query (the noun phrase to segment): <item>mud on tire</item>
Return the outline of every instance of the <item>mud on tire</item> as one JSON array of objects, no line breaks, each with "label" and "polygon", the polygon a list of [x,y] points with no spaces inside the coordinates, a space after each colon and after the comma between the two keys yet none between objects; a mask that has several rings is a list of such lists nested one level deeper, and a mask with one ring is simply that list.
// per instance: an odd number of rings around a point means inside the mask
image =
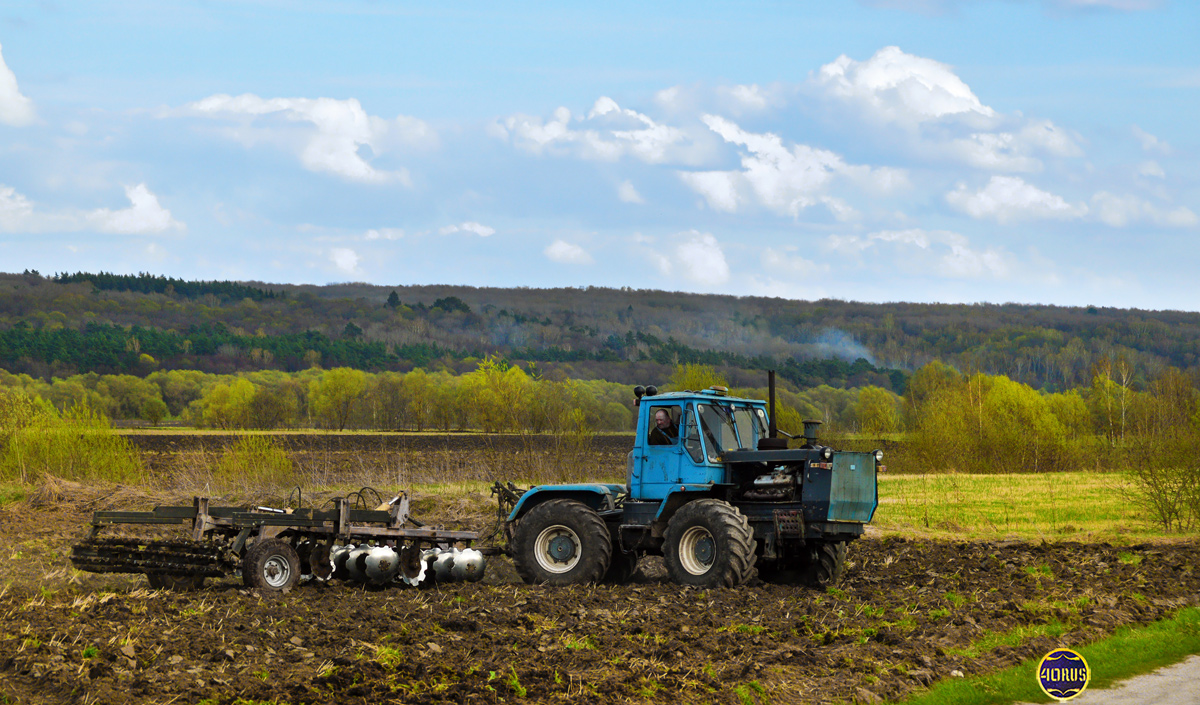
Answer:
[{"label": "mud on tire", "polygon": [[746,517],[726,502],[713,499],[700,499],[686,504],[669,520],[664,536],[664,561],[671,580],[681,584],[708,587],[736,587],[751,578],[756,557],[753,532]]},{"label": "mud on tire", "polygon": [[600,582],[604,577],[609,567],[612,550],[609,533],[604,521],[590,508],[578,501],[563,499],[553,499],[540,504],[532,509],[519,520],[513,534],[513,560],[515,568],[525,582],[563,585]]},{"label": "mud on tire", "polygon": [[807,559],[801,568],[800,575],[801,581],[806,585],[813,588],[822,589],[835,586],[840,582],[844,570],[847,551],[846,542],[820,542],[809,546],[807,552]]},{"label": "mud on tire", "polygon": [[248,587],[272,591],[284,591],[296,585],[301,573],[301,561],[296,549],[286,542],[276,539],[266,539],[255,543],[247,551],[243,559],[242,571],[244,584]]}]

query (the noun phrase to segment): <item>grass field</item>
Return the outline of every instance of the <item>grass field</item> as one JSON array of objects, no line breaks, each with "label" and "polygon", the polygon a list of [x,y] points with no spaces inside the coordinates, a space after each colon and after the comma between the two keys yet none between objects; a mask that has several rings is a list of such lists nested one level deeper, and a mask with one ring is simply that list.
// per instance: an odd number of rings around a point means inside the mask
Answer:
[{"label": "grass field", "polygon": [[1128,477],[1123,473],[1070,472],[1066,473],[986,475],[937,474],[881,476],[879,487],[880,504],[873,525],[883,532],[948,538],[979,539],[1071,540],[1093,542],[1131,543],[1170,536],[1148,521],[1131,496]]}]

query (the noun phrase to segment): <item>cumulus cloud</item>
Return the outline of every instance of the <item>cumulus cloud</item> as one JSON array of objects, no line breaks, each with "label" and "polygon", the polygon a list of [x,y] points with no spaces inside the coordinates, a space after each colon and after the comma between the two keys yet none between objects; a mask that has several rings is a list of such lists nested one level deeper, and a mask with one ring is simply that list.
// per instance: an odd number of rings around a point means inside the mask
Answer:
[{"label": "cumulus cloud", "polygon": [[1144,222],[1165,227],[1193,227],[1200,223],[1200,218],[1192,211],[1186,207],[1160,207],[1150,202],[1133,195],[1118,195],[1101,191],[1091,198],[1092,209],[1097,219],[1111,227],[1124,227],[1130,224]]},{"label": "cumulus cloud", "polygon": [[5,62],[2,53],[2,47],[0,47],[0,124],[18,127],[31,124],[35,121],[36,116],[32,101],[20,92],[15,74],[9,68]]},{"label": "cumulus cloud", "polygon": [[815,81],[833,95],[859,103],[887,121],[914,124],[947,115],[972,114],[988,118],[995,117],[995,111],[982,103],[966,84],[946,65],[934,60],[907,54],[894,45],[880,49],[868,61],[858,62],[845,55],[820,68]]},{"label": "cumulus cloud", "polygon": [[[390,120],[367,114],[357,99],[340,100],[328,98],[264,98],[251,94],[236,96],[218,94],[187,104],[178,114],[243,120],[243,128],[227,133],[249,146],[259,141],[277,142],[298,151],[301,162],[310,171],[331,173],[349,180],[367,183],[398,182],[410,185],[409,173],[403,168],[391,171],[376,169],[360,152],[365,147],[377,155],[396,145],[434,145],[438,139],[432,129],[419,119],[402,115]],[[297,133],[277,128],[269,123],[272,117],[307,127]]]},{"label": "cumulus cloud", "polygon": [[[940,230],[908,229],[897,231],[878,231],[866,236],[832,236],[825,242],[828,249],[846,255],[860,256],[884,248],[889,250],[889,255],[910,258],[911,262],[905,268],[914,271],[931,272],[945,278],[1007,278],[1014,267],[1011,254],[1000,248],[975,249],[966,237],[956,232]],[[894,259],[889,259],[889,266],[897,266]]]},{"label": "cumulus cloud", "polygon": [[349,274],[357,273],[360,257],[357,252],[349,248],[332,248],[329,252],[329,259],[339,271]]},{"label": "cumulus cloud", "polygon": [[682,129],[659,123],[639,112],[621,108],[612,98],[601,96],[586,116],[574,116],[567,107],[558,107],[550,120],[524,115],[513,115],[493,125],[490,130],[495,137],[511,141],[520,148],[536,154],[548,153],[559,154],[573,153],[581,158],[600,161],[616,161],[628,155],[645,162],[657,164],[672,161],[689,161],[690,140]]},{"label": "cumulus cloud", "polygon": [[946,194],[946,200],[953,207],[977,219],[992,219],[1001,224],[1023,221],[1052,219],[1059,220],[1087,219],[1100,222],[1113,227],[1124,227],[1132,224],[1145,223],[1163,227],[1192,227],[1200,223],[1196,214],[1185,206],[1158,205],[1135,195],[1122,195],[1101,191],[1092,196],[1089,203],[1071,204],[1060,196],[1037,188],[1017,177],[993,176],[986,187],[973,193],[963,184]]},{"label": "cumulus cloud", "polygon": [[618,187],[618,197],[622,202],[638,204],[645,203],[644,199],[629,180],[624,180]]},{"label": "cumulus cloud", "polygon": [[687,239],[675,248],[674,264],[678,264],[678,272],[687,279],[698,284],[723,284],[730,279],[730,269],[720,244],[711,233],[703,233],[694,230],[687,233]]},{"label": "cumulus cloud", "polygon": [[125,193],[131,204],[129,208],[114,210],[104,208],[88,211],[67,209],[54,211],[40,210],[24,195],[16,192],[14,188],[0,185],[0,231],[33,233],[40,232],[70,232],[90,230],[116,234],[157,234],[172,230],[185,230],[186,226],[172,217],[171,212],[161,206],[156,196],[143,184],[125,187]]},{"label": "cumulus cloud", "polygon": [[564,264],[590,264],[594,261],[590,254],[580,246],[574,244],[568,243],[560,239],[553,242],[552,244],[545,248],[544,253],[547,258],[553,261]]},{"label": "cumulus cloud", "polygon": [[985,188],[973,193],[962,183],[955,190],[946,194],[946,201],[957,209],[977,219],[993,219],[1002,224],[1019,221],[1049,219],[1068,220],[1084,216],[1089,209],[1083,204],[1070,204],[1060,196],[1037,188],[1018,177],[1004,176],[993,176]]},{"label": "cumulus cloud", "polygon": [[439,231],[440,234],[445,235],[460,232],[475,234],[481,237],[488,237],[492,235],[496,232],[494,228],[473,221],[469,221],[456,225],[451,225],[443,227]]},{"label": "cumulus cloud", "polygon": [[820,68],[809,80],[808,90],[836,112],[839,123],[846,116],[875,125],[890,127],[904,136],[910,152],[923,158],[951,159],[985,170],[1019,172],[1037,171],[1043,167],[1039,155],[1074,157],[1083,154],[1076,137],[1049,121],[1002,115],[982,101],[951,67],[935,60],[906,53],[896,46],[883,47],[866,61],[856,61],[844,55]]},{"label": "cumulus cloud", "polygon": [[170,211],[160,206],[157,197],[143,184],[125,188],[125,192],[132,205],[128,208],[118,210],[100,209],[88,213],[87,220],[102,232],[122,234],[157,234],[173,229],[184,229],[184,225],[172,218]]},{"label": "cumulus cloud", "polygon": [[18,193],[11,187],[0,185],[0,229],[9,232],[20,232],[26,230],[34,218],[34,207],[27,197]]},{"label": "cumulus cloud", "polygon": [[726,142],[744,147],[740,171],[678,172],[684,183],[704,197],[710,207],[717,211],[736,212],[744,203],[756,202],[775,212],[796,216],[802,210],[818,203],[825,203],[837,217],[844,216],[852,210],[842,201],[825,197],[824,193],[835,177],[841,176],[871,190],[886,192],[908,185],[907,173],[897,169],[849,165],[838,155],[832,152],[800,144],[787,148],[780,137],[771,133],[757,134],[746,131],[727,119],[714,115],[703,115],[703,122]]}]

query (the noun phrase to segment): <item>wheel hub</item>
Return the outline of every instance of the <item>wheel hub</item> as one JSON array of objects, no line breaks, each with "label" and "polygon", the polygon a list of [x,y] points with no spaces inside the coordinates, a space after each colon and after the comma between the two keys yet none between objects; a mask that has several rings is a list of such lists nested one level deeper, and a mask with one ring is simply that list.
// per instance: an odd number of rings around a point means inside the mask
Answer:
[{"label": "wheel hub", "polygon": [[576,550],[575,543],[567,536],[561,535],[550,539],[548,553],[555,562],[565,563],[569,561],[574,556]]},{"label": "wheel hub", "polygon": [[703,565],[711,565],[714,557],[715,549],[712,537],[708,536],[698,540],[694,547],[693,553],[696,560]]}]

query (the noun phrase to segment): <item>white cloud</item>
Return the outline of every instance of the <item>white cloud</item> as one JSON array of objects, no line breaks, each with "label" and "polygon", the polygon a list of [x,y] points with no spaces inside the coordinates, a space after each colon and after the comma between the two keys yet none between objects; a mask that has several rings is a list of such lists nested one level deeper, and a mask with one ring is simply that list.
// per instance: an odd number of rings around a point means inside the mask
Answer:
[{"label": "white cloud", "polygon": [[1200,223],[1200,218],[1192,211],[1186,207],[1162,208],[1136,196],[1128,195],[1123,196],[1101,191],[1095,194],[1091,200],[1092,208],[1096,217],[1102,222],[1113,227],[1120,227],[1139,222],[1146,222],[1165,227],[1193,227]]},{"label": "white cloud", "polygon": [[0,185],[0,230],[8,232],[18,232],[25,231],[30,225],[34,218],[34,207],[27,197],[16,192],[14,188]]},{"label": "white cloud", "polygon": [[[217,94],[186,105],[179,113],[209,117],[248,118],[243,128],[231,131],[228,135],[250,146],[259,141],[279,142],[299,152],[301,163],[310,171],[331,173],[350,180],[368,183],[395,181],[408,185],[411,181],[406,169],[389,171],[376,169],[359,152],[365,146],[378,155],[395,145],[436,145],[436,135],[426,123],[418,119],[402,115],[390,120],[367,114],[357,99],[338,100],[329,98],[279,98],[265,99],[252,94],[233,96]],[[306,124],[311,126],[297,134],[268,123],[269,116],[278,116],[289,122]]]},{"label": "white cloud", "polygon": [[565,107],[556,108],[550,120],[524,115],[513,115],[492,126],[490,132],[498,138],[511,140],[517,146],[533,153],[573,153],[584,159],[603,161],[616,161],[625,156],[631,156],[648,163],[693,160],[688,154],[691,144],[685,132],[678,128],[658,123],[646,115],[621,107],[609,97],[601,96],[586,117],[573,117],[571,111]]},{"label": "white cloud", "polygon": [[157,198],[144,184],[125,188],[125,192],[131,203],[129,208],[118,210],[100,209],[87,213],[87,220],[102,232],[124,234],[157,234],[172,229],[183,230],[185,226],[172,218],[170,211],[160,205]]},{"label": "white cloud", "polygon": [[1131,125],[1131,131],[1134,136],[1139,142],[1144,150],[1150,152],[1156,152],[1165,156],[1169,156],[1172,152],[1170,145],[1156,136],[1145,131],[1136,125]]},{"label": "white cloud", "polygon": [[[831,236],[826,243],[827,248],[845,255],[862,256],[883,247],[889,248],[887,266],[912,271],[930,272],[945,278],[1007,278],[1014,268],[1012,255],[1001,248],[976,249],[972,247],[967,237],[955,232],[942,230],[907,229],[899,231],[878,231],[866,236]],[[895,257],[907,258],[907,264],[898,264]]]},{"label": "white cloud", "polygon": [[845,55],[821,67],[816,76],[816,81],[834,95],[859,103],[887,121],[913,124],[948,115],[973,114],[988,118],[995,117],[995,111],[981,103],[968,86],[946,65],[931,59],[906,54],[895,45],[879,49],[868,61],[858,62]]},{"label": "white cloud", "polygon": [[376,229],[370,229],[365,232],[364,239],[369,240],[396,240],[401,239],[404,235],[404,230],[397,228],[380,228]]},{"label": "white cloud", "polygon": [[545,256],[551,260],[559,263],[568,264],[590,264],[594,261],[590,254],[580,246],[566,242],[560,239],[555,241],[544,250]]},{"label": "white cloud", "polygon": [[645,200],[635,188],[631,181],[627,180],[618,185],[618,198],[623,202],[637,204],[644,204]]},{"label": "white cloud", "polygon": [[440,234],[445,235],[460,232],[471,233],[483,237],[488,237],[496,233],[495,229],[473,221],[469,221],[456,225],[445,226],[439,230]]},{"label": "white cloud", "polygon": [[354,250],[347,248],[332,248],[329,252],[329,259],[339,271],[349,274],[357,273],[360,257]]},{"label": "white cloud", "polygon": [[770,98],[766,91],[756,84],[749,85],[736,85],[729,89],[729,93],[742,109],[760,110],[764,109],[769,106]]},{"label": "white cloud", "polygon": [[809,88],[832,108],[839,124],[847,117],[866,122],[882,135],[877,128],[888,125],[901,133],[879,138],[905,146],[913,155],[921,159],[948,159],[989,171],[1030,172],[1042,169],[1038,154],[1060,157],[1080,157],[1079,138],[1046,120],[1029,120],[1018,115],[1004,116],[985,104],[948,65],[928,58],[911,55],[892,45],[878,50],[870,59],[861,62],[842,56],[819,69],[809,80]]},{"label": "white cloud", "polygon": [[993,176],[987,186],[972,194],[965,184],[959,184],[955,190],[946,194],[946,201],[957,209],[977,219],[991,218],[1002,224],[1025,220],[1055,219],[1066,220],[1082,217],[1089,210],[1085,204],[1072,205],[1061,197],[1030,185],[1018,177],[1002,176]]},{"label": "white cloud", "polygon": [[20,92],[15,74],[9,68],[3,58],[1,46],[0,48],[0,124],[18,127],[31,124],[35,121],[36,116],[32,101]]},{"label": "white cloud", "polygon": [[730,269],[721,246],[713,235],[693,230],[686,241],[675,248],[675,259],[683,276],[695,283],[711,285],[726,283],[730,277]]},{"label": "white cloud", "polygon": [[760,134],[747,132],[731,121],[716,115],[704,115],[702,121],[727,142],[745,147],[748,153],[741,156],[742,171],[679,172],[680,178],[690,187],[705,198],[711,209],[733,213],[744,203],[753,200],[778,213],[797,216],[801,210],[821,202],[830,206],[835,216],[842,217],[852,212],[844,202],[822,196],[837,175],[874,190],[885,192],[908,184],[907,175],[901,170],[848,165],[836,153],[800,144],[787,148],[779,136],[770,133]]},{"label": "white cloud", "polygon": [[28,198],[11,187],[0,185],[0,231],[32,233],[39,232],[72,232],[90,230],[118,234],[156,234],[171,230],[185,230],[186,226],[172,217],[170,211],[161,206],[157,198],[144,183],[125,187],[125,193],[131,204],[128,208],[116,210],[104,208],[83,212],[71,209],[54,211],[38,210]]}]

